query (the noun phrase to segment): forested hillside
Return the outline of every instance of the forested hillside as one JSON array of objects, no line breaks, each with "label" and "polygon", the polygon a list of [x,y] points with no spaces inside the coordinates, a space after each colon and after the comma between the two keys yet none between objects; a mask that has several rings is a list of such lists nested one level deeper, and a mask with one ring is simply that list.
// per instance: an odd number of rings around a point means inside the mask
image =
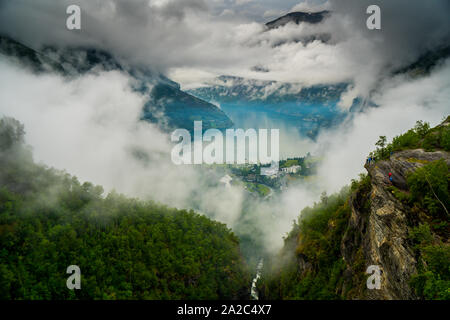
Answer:
[{"label": "forested hillside", "polygon": [[[450,219],[448,211],[450,202],[450,117],[434,129],[427,124],[419,121],[414,129],[394,138],[392,143],[387,144],[386,137],[381,137],[377,144],[377,150],[372,153],[366,164],[367,174],[362,174],[358,181],[352,181],[351,188],[345,188],[338,194],[330,196],[323,194],[321,201],[313,207],[304,209],[285,240],[285,245],[281,252],[268,262],[258,285],[262,299],[450,299]],[[366,270],[371,264],[381,268],[381,289],[369,290],[366,285],[368,277]]]},{"label": "forested hillside", "polygon": [[[238,239],[226,226],[190,211],[171,209],[154,203],[131,199],[113,192],[103,197],[103,189],[90,183],[81,183],[71,175],[34,163],[30,149],[24,143],[24,127],[14,119],[2,118],[0,125],[0,299],[229,299],[248,298],[251,279],[240,253]],[[66,286],[66,268],[72,264],[81,268],[81,290],[69,290]]]}]

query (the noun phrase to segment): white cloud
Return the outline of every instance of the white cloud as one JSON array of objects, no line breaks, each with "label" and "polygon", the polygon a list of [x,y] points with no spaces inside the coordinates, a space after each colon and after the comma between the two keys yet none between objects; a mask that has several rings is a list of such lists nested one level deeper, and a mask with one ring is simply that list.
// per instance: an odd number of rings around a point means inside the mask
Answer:
[{"label": "white cloud", "polygon": [[[289,230],[292,221],[301,207],[312,202],[311,187],[299,188],[294,198],[288,195],[266,202],[244,197],[244,187],[236,186],[227,189],[220,181],[224,174],[196,166],[177,166],[172,164],[170,154],[173,146],[168,135],[161,132],[153,125],[147,122],[138,121],[143,106],[146,101],[145,97],[131,89],[132,79],[123,73],[116,71],[93,73],[69,80],[53,74],[35,75],[0,56],[0,116],[14,117],[26,126],[26,142],[32,146],[35,160],[77,176],[82,181],[89,181],[103,186],[107,192],[114,190],[130,196],[153,200],[177,208],[192,208],[232,227],[236,226],[242,213],[249,215],[252,223],[265,232],[264,245],[269,249],[278,248],[282,243],[282,235]],[[283,140],[289,148],[294,148],[295,137],[290,137],[293,143]],[[305,195],[299,200],[299,194]],[[297,151],[302,146],[296,145]]]},{"label": "white cloud", "polygon": [[412,80],[403,77],[399,77],[382,83],[378,92],[374,97],[374,102],[380,106],[369,109],[365,112],[356,114],[353,120],[330,132],[324,132],[318,137],[317,152],[324,154],[324,161],[320,169],[320,180],[324,183],[323,188],[330,192],[338,191],[344,184],[349,183],[351,178],[357,178],[358,172],[365,172],[363,167],[365,160],[369,153],[375,149],[375,143],[381,135],[387,136],[388,140],[412,128],[417,120],[429,121],[433,127],[438,124],[450,114],[448,103],[450,99],[450,59],[445,66],[428,77]]},{"label": "white cloud", "polygon": [[[213,214],[218,219],[232,225],[238,215],[243,191],[234,188],[225,190],[205,187],[205,178],[196,168],[188,166],[176,166],[172,164],[170,154],[172,146],[167,135],[162,133],[153,125],[147,122],[138,121],[146,98],[129,88],[131,79],[124,74],[114,71],[86,75],[73,80],[67,80],[55,75],[33,75],[8,63],[5,59],[0,59],[0,114],[13,117],[24,123],[27,132],[26,139],[33,148],[36,159],[56,168],[65,170],[77,176],[83,181],[90,181],[103,186],[108,190],[114,189],[128,195],[153,199],[169,205],[181,208],[191,207],[194,200],[193,192],[197,192],[201,201],[199,210]],[[141,160],[136,154],[146,155]]]},{"label": "white cloud", "polygon": [[303,0],[305,1],[301,2],[293,7],[290,11],[295,12],[293,11],[308,12],[317,12],[330,9],[331,5],[329,1],[320,1],[320,2],[312,0]]},{"label": "white cloud", "polygon": [[[364,23],[367,17],[365,10],[370,0],[289,1],[273,2],[267,0],[238,2],[191,0],[134,0],[124,2],[119,0],[79,1],[83,11],[81,32],[71,32],[65,29],[65,6],[71,1],[44,1],[18,0],[13,2],[3,2],[0,12],[0,30],[38,47],[41,43],[63,45],[91,45],[108,50],[128,62],[142,64],[174,76],[182,85],[191,87],[198,82],[198,74],[232,75],[285,82],[297,82],[307,85],[331,82],[353,81],[356,85],[352,93],[364,95],[371,91],[383,74],[394,67],[413,61],[419,54],[449,36],[450,24],[446,14],[449,4],[444,0],[428,3],[413,3],[405,0],[393,1],[382,1],[382,32],[368,31]],[[254,12],[260,12],[260,18],[268,10],[288,11],[290,7],[299,10],[329,8],[333,13],[332,17],[317,25],[290,25],[267,32],[259,21],[255,23]],[[330,43],[324,44],[318,41],[305,45],[293,41],[321,34],[331,34]],[[270,71],[262,73],[253,71],[256,64]]]}]

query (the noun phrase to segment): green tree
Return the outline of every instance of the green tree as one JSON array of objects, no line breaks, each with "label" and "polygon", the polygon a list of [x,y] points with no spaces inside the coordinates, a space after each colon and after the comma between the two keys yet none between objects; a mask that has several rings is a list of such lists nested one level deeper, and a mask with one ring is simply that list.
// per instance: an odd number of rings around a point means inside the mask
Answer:
[{"label": "green tree", "polygon": [[377,141],[375,145],[379,147],[380,149],[384,149],[386,145],[387,140],[386,136],[380,136],[378,141]]},{"label": "green tree", "polygon": [[429,132],[430,131],[430,127],[429,123],[419,120],[418,122],[417,120],[415,127],[414,126],[414,131],[418,134],[420,138],[424,138]]}]

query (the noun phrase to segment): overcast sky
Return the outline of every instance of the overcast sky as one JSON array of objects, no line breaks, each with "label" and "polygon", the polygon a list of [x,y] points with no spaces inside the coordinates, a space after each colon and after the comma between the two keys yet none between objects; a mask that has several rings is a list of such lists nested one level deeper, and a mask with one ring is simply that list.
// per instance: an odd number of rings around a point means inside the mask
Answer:
[{"label": "overcast sky", "polygon": [[[77,0],[18,0],[12,1],[0,0],[0,32],[5,33],[35,48],[45,45],[66,46],[86,45],[107,50],[119,58],[132,64],[141,64],[165,74],[181,84],[183,88],[192,88],[220,75],[232,75],[258,79],[300,83],[304,85],[345,82],[354,83],[354,88],[346,95],[346,107],[356,95],[367,95],[382,77],[394,68],[410,63],[427,50],[449,42],[450,34],[450,2],[446,0],[421,1],[395,0],[303,0]],[[265,31],[263,23],[291,11],[316,11],[326,9],[333,11],[331,17],[317,25],[288,25],[277,30]],[[70,31],[66,29],[66,7],[70,4],[79,4],[82,10],[82,31]],[[382,30],[369,31],[366,27],[366,8],[372,4],[378,4],[382,11]],[[317,41],[307,44],[295,41],[309,36],[327,34],[331,36],[329,43]],[[256,66],[260,67],[269,72],[258,72]]]}]

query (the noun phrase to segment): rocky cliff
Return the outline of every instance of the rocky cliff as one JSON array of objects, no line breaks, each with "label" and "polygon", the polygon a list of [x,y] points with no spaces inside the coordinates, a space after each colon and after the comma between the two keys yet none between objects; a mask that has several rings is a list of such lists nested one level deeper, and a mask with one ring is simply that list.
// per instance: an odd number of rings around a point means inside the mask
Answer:
[{"label": "rocky cliff", "polygon": [[[259,287],[262,299],[364,299],[373,300],[450,299],[450,218],[448,212],[450,201],[449,191],[450,145],[450,117],[434,129],[419,121],[415,128],[395,138],[391,144],[384,145],[375,152],[377,161],[369,161],[365,166],[367,174],[361,176],[359,181],[353,180],[351,187],[343,189],[340,194],[329,196],[323,195],[320,203],[303,210],[293,229],[285,239],[285,245],[279,255],[269,261]],[[380,271],[380,289],[368,289],[368,266],[377,266]]]},{"label": "rocky cliff", "polygon": [[[414,248],[408,237],[410,229],[422,221],[423,215],[397,199],[392,190],[395,186],[399,191],[409,192],[406,180],[408,174],[430,162],[442,159],[450,166],[450,153],[445,151],[427,152],[421,149],[403,151],[392,154],[389,160],[381,161],[365,166],[371,179],[371,191],[364,196],[359,193],[352,195],[350,200],[351,214],[349,221],[349,228],[344,236],[341,247],[342,256],[349,266],[354,265],[357,248],[361,247],[364,255],[365,265],[375,265],[380,267],[382,278],[381,290],[367,290],[363,285],[349,298],[386,299],[411,299],[418,298],[408,284],[412,275],[417,273],[417,260]],[[348,279],[354,278],[352,267],[347,267],[345,273]],[[391,184],[388,173],[392,173],[393,180]],[[363,207],[363,202],[369,203],[368,209]],[[350,282],[346,281],[344,286]]]}]

